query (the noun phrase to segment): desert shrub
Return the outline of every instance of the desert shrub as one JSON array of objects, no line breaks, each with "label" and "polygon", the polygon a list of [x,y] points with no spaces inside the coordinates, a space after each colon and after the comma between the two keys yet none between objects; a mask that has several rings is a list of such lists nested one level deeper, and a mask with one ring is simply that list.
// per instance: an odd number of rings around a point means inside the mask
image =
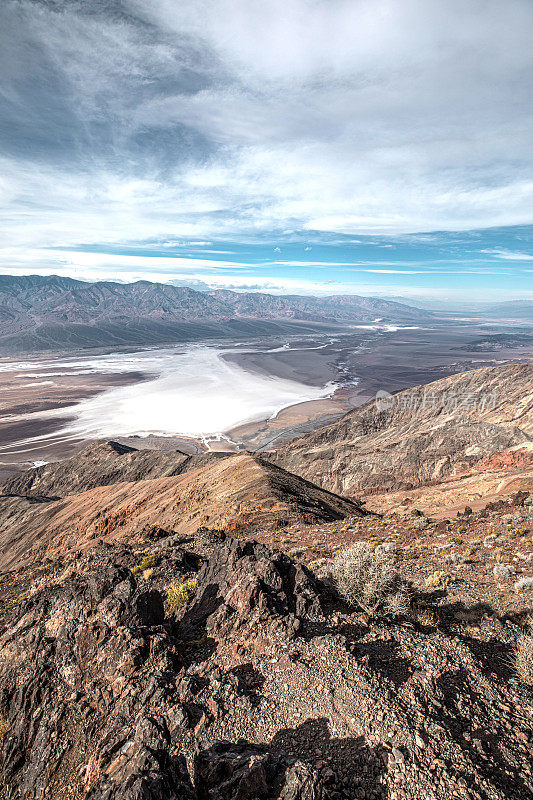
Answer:
[{"label": "desert shrub", "polygon": [[384,603],[384,607],[387,612],[393,616],[404,616],[410,611],[410,599],[408,593],[404,588],[401,588],[393,594],[387,596]]},{"label": "desert shrub", "polygon": [[135,575],[152,569],[152,575],[153,573],[153,569],[156,565],[157,561],[156,557],[152,554],[147,554],[140,563],[132,568],[132,573]]},{"label": "desert shrub", "polygon": [[514,574],[515,570],[513,565],[501,563],[496,563],[493,569],[493,573],[495,577],[503,578],[507,578]]},{"label": "desert shrub", "polygon": [[352,545],[347,549],[337,554],[331,563],[330,577],[341,596],[351,605],[358,605],[370,614],[380,610],[392,613],[403,613],[410,606],[406,587],[395,568],[393,561],[387,553],[373,548],[364,541]]},{"label": "desert shrub", "polygon": [[182,583],[174,583],[167,589],[167,601],[171,609],[176,610],[182,607],[195,593],[198,587],[198,583],[196,579],[191,579]]},{"label": "desert shrub", "polygon": [[440,570],[431,574],[424,579],[425,587],[430,590],[442,590],[447,588],[452,581],[452,577],[444,571]]},{"label": "desert shrub", "polygon": [[522,577],[514,584],[514,588],[518,591],[533,591],[533,577]]},{"label": "desert shrub", "polygon": [[518,640],[515,655],[515,665],[516,671],[521,681],[525,684],[533,686],[533,627],[530,632],[521,635]]}]

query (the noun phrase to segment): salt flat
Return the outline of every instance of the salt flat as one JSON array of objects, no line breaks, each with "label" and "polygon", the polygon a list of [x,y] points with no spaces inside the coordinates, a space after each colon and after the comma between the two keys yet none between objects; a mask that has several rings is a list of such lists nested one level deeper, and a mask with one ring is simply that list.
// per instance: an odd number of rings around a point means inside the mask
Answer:
[{"label": "salt flat", "polygon": [[476,323],[449,323],[445,326],[425,327],[360,326],[344,331],[233,342],[202,342],[115,352],[62,355],[0,360],[0,473],[71,455],[91,439],[132,437],[133,446],[177,448],[193,453],[205,449],[234,449],[240,445],[254,451],[274,446],[331,421],[373,397],[378,390],[395,391],[496,361],[520,361],[530,359],[530,348],[512,348],[481,354],[474,345],[480,330]]}]

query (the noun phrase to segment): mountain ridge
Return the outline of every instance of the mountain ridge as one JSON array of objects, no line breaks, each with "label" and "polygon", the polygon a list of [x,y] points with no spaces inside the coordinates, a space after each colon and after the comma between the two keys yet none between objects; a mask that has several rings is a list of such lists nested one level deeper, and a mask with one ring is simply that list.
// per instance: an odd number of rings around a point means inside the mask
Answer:
[{"label": "mountain ridge", "polygon": [[45,497],[38,495],[40,502],[35,502],[34,495],[16,495],[9,490],[0,497],[0,571],[38,558],[92,547],[99,541],[130,541],[144,537],[147,527],[168,529],[182,536],[189,536],[204,527],[233,531],[252,531],[262,526],[274,529],[296,521],[305,523],[342,519],[347,516],[363,516],[369,513],[358,503],[325,490],[258,457],[247,453],[230,455],[176,475],[99,485],[62,497]]},{"label": "mountain ridge", "polygon": [[0,351],[5,353],[122,344],[149,344],[181,340],[188,335],[192,338],[204,338],[215,335],[239,335],[238,323],[275,324],[341,325],[358,322],[415,322],[434,318],[432,313],[397,303],[355,295],[317,297],[300,295],[283,295],[225,290],[198,291],[192,288],[151,282],[146,280],[123,284],[109,281],[91,283],[59,276],[0,276]]},{"label": "mountain ridge", "polygon": [[521,364],[487,367],[458,374],[372,401],[325,427],[305,435],[263,455],[288,470],[333,491],[348,495],[410,489],[430,481],[441,480],[470,469],[475,463],[493,454],[530,442],[533,436],[533,365]]}]

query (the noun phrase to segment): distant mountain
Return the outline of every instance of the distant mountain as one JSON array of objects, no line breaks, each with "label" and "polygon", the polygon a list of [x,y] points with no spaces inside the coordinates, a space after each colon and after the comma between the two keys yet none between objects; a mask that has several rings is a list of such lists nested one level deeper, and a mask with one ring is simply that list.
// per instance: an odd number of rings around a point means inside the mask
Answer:
[{"label": "distant mountain", "polygon": [[409,322],[414,323],[432,318],[431,313],[399,303],[355,295],[322,297],[292,295],[278,296],[261,293],[240,293],[227,290],[199,291],[186,287],[140,281],[129,284],[106,282],[89,283],[59,276],[0,276],[0,354],[46,350],[58,350],[110,346],[151,344],[232,335],[245,335],[252,321],[250,332],[254,335],[282,332],[295,324],[311,327],[326,324],[366,323],[378,320],[387,323]]},{"label": "distant mountain", "polygon": [[491,316],[500,316],[506,319],[514,319],[527,320],[533,323],[533,300],[516,300],[490,305],[485,312]]},{"label": "distant mountain", "polygon": [[392,302],[408,303],[410,307],[431,311],[437,313],[454,313],[482,315],[487,315],[493,318],[499,318],[503,320],[522,319],[533,321],[533,300],[514,300],[497,303],[485,301],[478,302],[471,299],[459,300],[455,299],[451,300],[428,299],[418,298],[407,298],[400,296],[386,296],[381,299]]}]

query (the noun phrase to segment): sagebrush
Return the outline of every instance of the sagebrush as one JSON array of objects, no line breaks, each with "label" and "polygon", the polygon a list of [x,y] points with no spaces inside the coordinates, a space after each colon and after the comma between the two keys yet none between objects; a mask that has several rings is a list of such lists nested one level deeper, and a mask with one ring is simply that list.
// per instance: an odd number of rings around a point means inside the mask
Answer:
[{"label": "sagebrush", "polygon": [[379,610],[397,615],[406,613],[409,608],[409,598],[406,585],[402,580],[391,557],[380,549],[375,550],[364,541],[352,545],[347,549],[338,553],[331,563],[330,576],[337,590],[350,605],[359,606],[368,613],[374,613]]}]

